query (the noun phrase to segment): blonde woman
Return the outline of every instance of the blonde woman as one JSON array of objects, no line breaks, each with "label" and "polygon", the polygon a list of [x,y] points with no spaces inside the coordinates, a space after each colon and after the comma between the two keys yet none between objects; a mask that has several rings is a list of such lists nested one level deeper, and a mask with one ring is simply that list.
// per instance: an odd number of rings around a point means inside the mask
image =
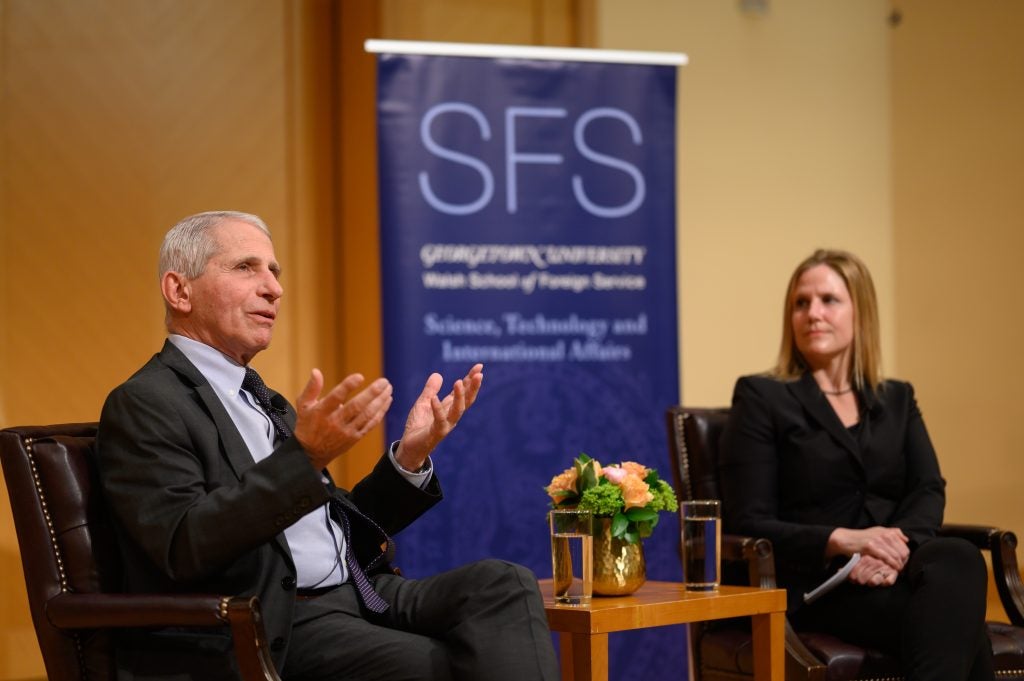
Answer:
[{"label": "blonde woman", "polygon": [[[992,655],[984,623],[987,571],[979,550],[964,540],[935,537],[943,519],[945,484],[910,383],[882,379],[877,304],[871,277],[864,263],[848,251],[818,250],[799,265],[791,277],[785,297],[782,342],[777,365],[768,375],[742,377],[736,384],[730,419],[722,439],[721,470],[726,528],[731,532],[769,538],[774,545],[778,583],[788,590],[790,620],[796,628],[830,632],[844,639],[899,655],[908,679],[993,679]],[[843,584],[808,605],[802,598],[856,554],[861,556]]]}]

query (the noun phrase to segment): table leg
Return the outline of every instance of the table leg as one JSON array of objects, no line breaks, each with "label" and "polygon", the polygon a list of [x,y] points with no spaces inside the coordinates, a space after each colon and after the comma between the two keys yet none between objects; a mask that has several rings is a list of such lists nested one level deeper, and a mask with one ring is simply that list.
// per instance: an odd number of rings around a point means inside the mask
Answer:
[{"label": "table leg", "polygon": [[562,681],[608,681],[608,634],[570,634],[562,632],[558,634],[561,657],[561,675]]},{"label": "table leg", "polygon": [[757,681],[784,681],[784,656],[785,614],[780,612],[752,616],[752,627],[754,654],[754,676]]}]

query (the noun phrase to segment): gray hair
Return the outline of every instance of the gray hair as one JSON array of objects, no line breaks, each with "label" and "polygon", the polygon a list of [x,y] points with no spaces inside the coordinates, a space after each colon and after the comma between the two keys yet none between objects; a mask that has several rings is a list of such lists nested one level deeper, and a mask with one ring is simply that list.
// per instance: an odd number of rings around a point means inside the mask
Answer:
[{"label": "gray hair", "polygon": [[186,217],[173,226],[164,237],[159,256],[159,274],[161,278],[168,271],[180,272],[190,279],[195,279],[203,272],[209,260],[217,254],[218,243],[211,233],[212,229],[223,222],[231,220],[245,222],[261,230],[270,238],[269,228],[261,218],[252,214],[235,211],[209,211]]}]

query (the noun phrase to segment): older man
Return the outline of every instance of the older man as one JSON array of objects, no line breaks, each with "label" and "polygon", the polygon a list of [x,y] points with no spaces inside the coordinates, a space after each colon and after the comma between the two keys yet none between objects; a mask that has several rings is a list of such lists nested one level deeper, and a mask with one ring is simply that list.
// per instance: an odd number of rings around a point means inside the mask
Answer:
[{"label": "older man", "polygon": [[[108,397],[101,416],[98,445],[102,484],[116,520],[125,559],[127,590],[145,592],[214,592],[259,596],[274,662],[285,680],[339,679],[556,679],[558,671],[534,575],[521,567],[490,559],[421,580],[403,579],[389,568],[392,536],[442,498],[429,456],[475,401],[484,377],[478,364],[441,400],[442,376],[431,374],[409,413],[402,439],[386,451],[372,472],[349,491],[336,488],[323,469],[380,423],[392,400],[392,387],[383,377],[362,388],[364,377],[353,374],[325,393],[321,371],[314,369],[294,408],[267,387],[249,365],[254,356],[269,346],[283,291],[269,231],[261,219],[245,213],[215,212],[186,217],[167,233],[160,254],[160,280],[169,337],[161,351]],[[227,638],[204,631],[177,629],[126,633],[119,640],[117,665],[122,678],[237,679]]]}]

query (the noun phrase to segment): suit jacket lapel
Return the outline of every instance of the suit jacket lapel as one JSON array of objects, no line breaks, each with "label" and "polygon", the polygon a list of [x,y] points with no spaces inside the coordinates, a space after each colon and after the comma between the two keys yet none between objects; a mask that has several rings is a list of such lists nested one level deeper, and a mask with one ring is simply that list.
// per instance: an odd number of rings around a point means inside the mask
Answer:
[{"label": "suit jacket lapel", "polygon": [[[170,341],[166,341],[159,355],[160,360],[192,384],[199,399],[205,407],[216,426],[224,454],[236,476],[240,479],[244,472],[255,464],[253,457],[240,433],[212,387],[198,369]],[[283,531],[275,537],[277,545],[294,569],[294,563]],[[294,422],[294,415],[288,415],[292,420],[291,426]]]},{"label": "suit jacket lapel", "polygon": [[799,381],[789,384],[790,391],[812,417],[816,421],[831,435],[834,440],[850,452],[858,462],[862,463],[861,452],[857,442],[840,420],[810,373],[806,371]]},{"label": "suit jacket lapel", "polygon": [[211,385],[193,364],[171,342],[167,341],[159,354],[160,360],[192,383],[197,395],[215,424],[227,459],[237,477],[241,478],[242,474],[255,463],[244,440]]}]

